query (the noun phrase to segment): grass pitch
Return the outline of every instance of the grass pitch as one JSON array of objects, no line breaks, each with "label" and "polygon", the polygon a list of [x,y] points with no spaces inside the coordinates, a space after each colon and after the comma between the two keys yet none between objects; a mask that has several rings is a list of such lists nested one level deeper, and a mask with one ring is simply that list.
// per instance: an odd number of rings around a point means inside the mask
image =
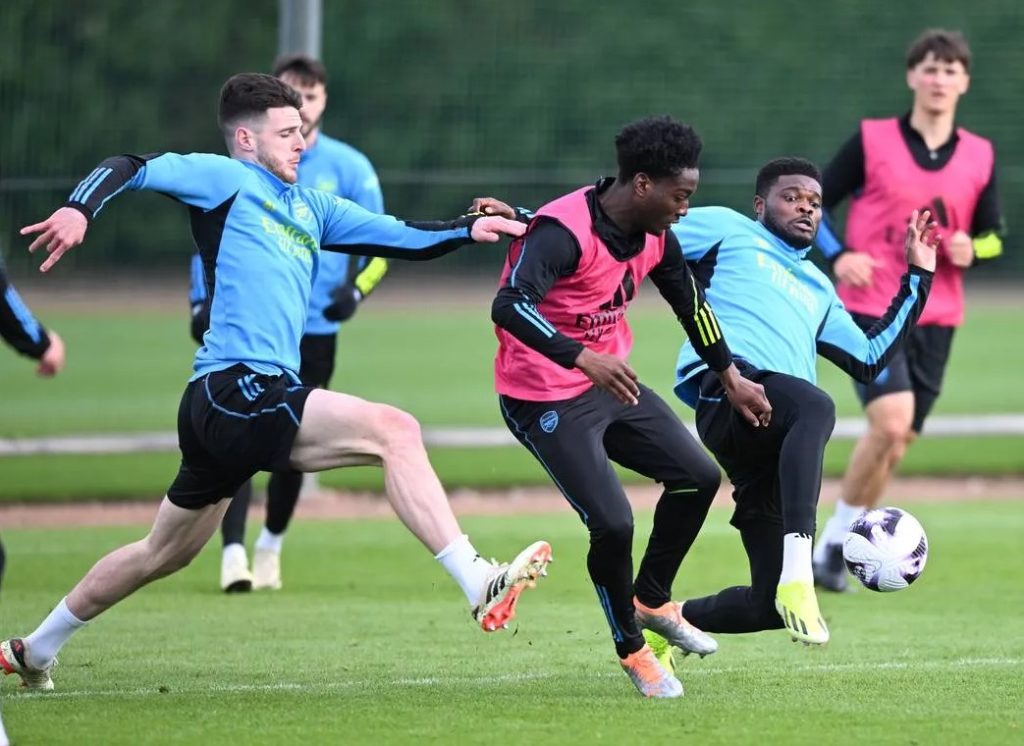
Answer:
[{"label": "grass pitch", "polygon": [[[845,743],[1019,743],[1024,725],[1020,682],[1024,673],[1024,624],[1019,613],[1019,538],[1024,529],[1024,502],[910,505],[928,531],[932,553],[920,581],[896,595],[864,592],[820,599],[834,638],[826,648],[810,649],[791,643],[783,631],[720,638],[720,652],[704,660],[687,658],[679,669],[687,695],[678,701],[641,700],[615,662],[606,625],[585,571],[585,532],[571,514],[464,519],[479,550],[507,557],[538,535],[551,540],[557,560],[538,589],[525,594],[513,629],[489,636],[473,627],[458,589],[397,521],[303,522],[289,534],[284,557],[284,590],[226,598],[216,588],[219,552],[209,547],[188,570],[145,589],[77,635],[64,650],[53,695],[17,694],[11,680],[2,681],[2,709],[9,734],[17,745],[176,743],[514,744]],[[26,633],[101,553],[142,534],[139,528],[25,530],[4,532],[10,564],[0,607],[0,632]],[[745,560],[727,510],[715,509],[675,585],[678,597],[701,594],[745,580]],[[650,514],[638,515],[638,547],[649,531]]]},{"label": "grass pitch", "polygon": [[[189,375],[194,349],[187,335],[187,317],[182,309],[115,313],[101,308],[70,314],[48,313],[44,303],[37,304],[39,315],[63,335],[68,345],[68,369],[54,381],[37,380],[28,362],[0,353],[0,378],[18,393],[5,399],[0,424],[0,438],[101,432],[174,431],[179,398]],[[373,400],[387,402],[411,411],[427,426],[456,425],[503,427],[493,391],[492,365],[495,343],[486,308],[443,306],[431,314],[375,304],[374,298],[341,333],[334,387]],[[1017,322],[1024,308],[973,297],[966,327],[958,333],[938,414],[1024,412],[1024,396],[1015,376],[1024,366],[1024,337]],[[133,498],[162,494],[178,469],[177,453],[135,455],[23,457],[0,459],[0,501]],[[900,467],[903,474],[1019,474],[1024,467],[1020,437],[932,439],[925,435]],[[684,421],[692,422],[692,413],[672,396],[673,368],[682,333],[668,308],[656,300],[630,310],[636,341],[632,362],[640,377],[673,405]],[[431,455],[446,486],[486,487],[548,483],[548,477],[523,448],[515,447],[485,450],[437,449]],[[860,409],[844,373],[822,360],[821,385],[835,398],[840,417],[858,416]],[[324,475],[323,485],[350,489],[381,489],[378,469],[348,470]],[[826,473],[842,473],[852,446],[851,442],[833,442],[826,453]]]}]

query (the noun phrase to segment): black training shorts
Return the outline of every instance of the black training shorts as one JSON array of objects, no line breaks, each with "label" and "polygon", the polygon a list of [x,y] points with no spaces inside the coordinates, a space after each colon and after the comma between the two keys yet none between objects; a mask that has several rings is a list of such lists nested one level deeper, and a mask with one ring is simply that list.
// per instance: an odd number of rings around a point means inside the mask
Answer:
[{"label": "black training shorts", "polygon": [[168,491],[168,497],[173,504],[186,509],[199,509],[235,494],[239,487],[257,472],[288,470],[291,450],[311,387],[294,383],[286,375],[262,375],[240,364],[225,370],[205,375],[188,383],[179,407],[178,432],[182,460],[178,474]]},{"label": "black training shorts", "polygon": [[[924,422],[934,405],[940,393],[946,367],[949,359],[955,327],[929,325],[915,327],[885,368],[871,384],[853,383],[863,406],[884,395],[909,391],[914,394],[914,411],[912,425],[914,431],[920,433]],[[853,313],[853,320],[866,332],[879,320],[874,317]]]}]

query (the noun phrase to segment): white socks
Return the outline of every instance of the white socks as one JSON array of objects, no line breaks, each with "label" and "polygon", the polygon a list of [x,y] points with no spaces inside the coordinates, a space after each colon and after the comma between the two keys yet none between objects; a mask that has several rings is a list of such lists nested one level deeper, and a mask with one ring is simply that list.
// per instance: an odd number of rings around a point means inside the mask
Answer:
[{"label": "white socks", "polygon": [[445,569],[460,586],[471,606],[475,606],[479,603],[482,591],[493,569],[493,565],[482,558],[477,552],[470,542],[467,535],[463,534],[454,540],[435,556]]},{"label": "white socks", "polygon": [[284,534],[276,534],[272,533],[264,526],[255,544],[255,550],[269,551],[280,554],[283,542]]},{"label": "white socks", "polygon": [[38,628],[24,639],[27,647],[27,663],[34,668],[44,668],[50,664],[60,649],[73,634],[86,623],[73,615],[68,608],[65,597],[60,602],[43,621]]},{"label": "white socks", "polygon": [[811,560],[812,537],[805,533],[786,533],[783,540],[783,561],[779,584],[795,581],[813,582],[813,576]]},{"label": "white socks", "polygon": [[865,510],[861,507],[848,504],[840,498],[836,504],[834,513],[829,519],[821,533],[819,540],[814,551],[814,561],[818,563],[824,562],[829,545],[842,544],[850,526]]},{"label": "white socks", "polygon": [[225,545],[222,551],[222,560],[227,561],[234,559],[242,564],[247,564],[248,560],[244,545],[236,542]]}]

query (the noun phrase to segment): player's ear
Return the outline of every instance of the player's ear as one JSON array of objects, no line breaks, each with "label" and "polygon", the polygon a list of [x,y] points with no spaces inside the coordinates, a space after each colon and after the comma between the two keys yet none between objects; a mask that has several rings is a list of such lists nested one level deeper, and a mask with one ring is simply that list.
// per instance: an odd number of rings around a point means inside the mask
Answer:
[{"label": "player's ear", "polygon": [[761,218],[764,212],[765,208],[765,200],[761,195],[755,194],[753,201],[753,205],[755,216],[759,219]]},{"label": "player's ear", "polygon": [[634,194],[639,197],[646,197],[652,186],[651,178],[646,174],[638,171],[633,178],[633,184]]},{"label": "player's ear", "polygon": [[234,135],[234,142],[236,150],[240,152],[253,152],[256,148],[256,133],[252,130],[244,126],[239,125],[235,128]]}]

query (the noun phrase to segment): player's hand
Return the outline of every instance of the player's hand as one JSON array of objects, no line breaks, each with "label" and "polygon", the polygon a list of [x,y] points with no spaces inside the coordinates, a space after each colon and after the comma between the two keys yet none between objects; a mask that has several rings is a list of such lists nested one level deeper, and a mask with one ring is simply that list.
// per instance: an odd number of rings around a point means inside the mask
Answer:
[{"label": "player's hand", "polygon": [[833,266],[833,270],[836,277],[840,282],[857,288],[866,287],[872,284],[873,270],[879,263],[867,253],[855,251],[845,251],[837,258]]},{"label": "player's hand", "polygon": [[467,213],[481,213],[485,215],[495,215],[508,218],[512,220],[516,219],[516,213],[514,209],[506,203],[493,197],[479,197],[474,199]]},{"label": "player's hand", "polygon": [[334,322],[343,322],[349,320],[355,313],[359,303],[362,299],[362,295],[358,289],[351,285],[346,283],[335,288],[331,294],[332,303],[325,308],[323,312],[324,319]]},{"label": "player's hand", "polygon": [[577,357],[574,364],[580,370],[599,388],[609,393],[621,402],[628,405],[637,405],[640,392],[637,382],[637,376],[627,362],[613,355],[595,352],[585,347]]},{"label": "player's hand", "polygon": [[42,377],[52,377],[59,373],[63,368],[65,364],[65,349],[64,344],[60,336],[55,332],[51,330],[47,332],[51,343],[40,359],[37,368],[37,374]]},{"label": "player's hand", "polygon": [[472,224],[471,231],[471,237],[474,241],[491,243],[496,242],[504,235],[516,237],[521,236],[525,233],[527,226],[519,222],[507,218],[496,216],[488,216],[476,219]]},{"label": "player's hand", "polygon": [[50,255],[41,265],[40,270],[46,272],[59,261],[63,254],[83,242],[88,226],[88,222],[84,214],[75,208],[61,207],[43,222],[21,228],[20,235],[41,234],[29,245],[29,251],[34,252],[43,246]]},{"label": "player's hand", "polygon": [[718,374],[727,396],[734,409],[753,427],[768,426],[771,420],[772,407],[765,394],[763,386],[744,377],[740,373],[733,363],[725,370]]},{"label": "player's hand", "polygon": [[191,309],[190,328],[190,333],[193,339],[197,344],[202,345],[204,336],[210,325],[210,309],[209,304],[205,301],[201,301],[192,305]]},{"label": "player's hand", "polygon": [[931,213],[927,210],[919,211],[915,209],[908,224],[905,245],[906,256],[908,264],[930,271],[935,272],[937,250],[941,237],[938,233],[936,223],[931,220]]},{"label": "player's hand", "polygon": [[964,268],[970,267],[973,263],[975,257],[973,242],[970,236],[965,231],[956,231],[952,236],[947,244],[947,253],[952,264],[957,267]]}]

